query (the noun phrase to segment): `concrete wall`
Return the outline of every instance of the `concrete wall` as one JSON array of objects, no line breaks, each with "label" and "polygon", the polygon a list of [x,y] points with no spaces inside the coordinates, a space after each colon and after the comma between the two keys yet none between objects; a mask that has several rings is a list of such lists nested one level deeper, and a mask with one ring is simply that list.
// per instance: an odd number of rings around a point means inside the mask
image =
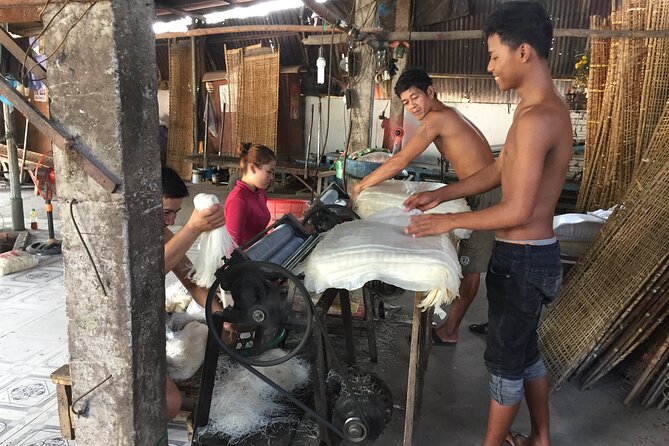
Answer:
[{"label": "concrete wall", "polygon": [[[444,103],[459,111],[479,128],[492,147],[501,148],[512,121],[517,104],[461,103]],[[327,143],[324,153],[342,150],[345,146],[349,119],[343,98],[339,97],[331,97],[329,108],[331,113]],[[318,106],[319,98],[314,96],[308,96],[304,98],[305,110],[305,148],[307,146],[312,104],[314,105],[314,120],[312,128],[311,153],[316,154],[318,146]],[[389,114],[389,100],[375,100],[373,115],[374,132],[371,147],[381,147],[383,140],[383,131],[378,117],[384,110],[387,118]],[[585,138],[585,111],[572,111],[571,114],[575,140],[582,142]],[[405,133],[403,143],[407,142],[414,134],[419,123],[411,114],[405,111],[404,115],[405,123],[404,127]],[[418,158],[419,162],[435,164],[440,154],[432,143],[425,152]],[[322,116],[321,115],[322,127],[321,146],[325,137],[325,130],[327,125],[328,105],[328,98],[321,98]],[[568,177],[572,176],[578,170],[582,169],[583,153],[575,156]],[[350,150],[357,150],[364,147],[351,147]]]}]

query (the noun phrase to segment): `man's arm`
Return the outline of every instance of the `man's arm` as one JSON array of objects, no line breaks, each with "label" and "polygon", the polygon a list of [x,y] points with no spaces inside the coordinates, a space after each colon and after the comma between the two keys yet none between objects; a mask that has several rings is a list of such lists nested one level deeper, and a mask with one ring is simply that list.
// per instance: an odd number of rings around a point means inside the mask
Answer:
[{"label": "man's arm", "polygon": [[435,112],[427,115],[420,124],[415,135],[410,140],[405,147],[396,154],[386,161],[378,168],[364,178],[355,186],[351,192],[353,198],[365,189],[371,187],[395,176],[408,166],[408,164],[425,151],[438,135],[439,123],[438,116]]},{"label": "man's arm", "polygon": [[[172,271],[198,304],[204,308],[206,303],[208,292],[207,288],[200,287],[190,280],[188,276],[192,265],[188,257],[184,256],[181,259]],[[212,306],[212,311],[215,312],[224,310],[218,299],[214,299]]]},{"label": "man's arm", "polygon": [[225,219],[223,210],[218,204],[202,211],[194,210],[186,225],[174,235],[169,229],[165,228],[164,233],[164,241],[165,245],[164,250],[164,269],[166,273],[174,269],[200,235],[203,232],[219,228],[225,224]]},{"label": "man's arm", "polygon": [[[518,120],[515,131],[515,150],[513,161],[505,164],[505,175],[504,194],[501,202],[497,205],[480,211],[452,214],[435,214],[413,217],[405,232],[417,236],[424,236],[445,233],[457,228],[477,230],[493,230],[517,227],[526,224],[531,218],[541,182],[546,154],[550,147],[551,131],[549,117],[540,115],[536,112],[529,112]],[[462,182],[463,183],[474,177],[482,177],[489,168],[485,168]],[[485,180],[481,178],[479,184],[484,184]],[[446,188],[456,187],[456,183]]]},{"label": "man's arm", "polygon": [[501,184],[501,171],[503,163],[503,152],[493,164],[489,165],[463,180],[451,184],[440,188],[433,191],[429,191],[411,195],[403,204],[406,209],[410,210],[415,208],[424,211],[431,209],[443,202],[471,196],[494,189]]}]

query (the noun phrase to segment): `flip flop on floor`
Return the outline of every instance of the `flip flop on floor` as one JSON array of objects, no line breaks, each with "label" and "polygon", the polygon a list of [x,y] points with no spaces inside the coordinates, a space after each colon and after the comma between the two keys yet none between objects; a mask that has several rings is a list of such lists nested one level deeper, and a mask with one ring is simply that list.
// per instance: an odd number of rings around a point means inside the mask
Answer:
[{"label": "flip flop on floor", "polygon": [[476,324],[470,324],[469,326],[469,330],[474,333],[482,335],[486,335],[487,333],[488,326],[488,322],[484,322],[486,323]]},{"label": "flip flop on floor", "polygon": [[432,328],[431,331],[432,341],[433,345],[438,346],[447,346],[451,347],[457,345],[457,341],[445,341],[441,340],[441,339],[436,332],[435,328]]},{"label": "flip flop on floor", "polygon": [[504,443],[504,446],[522,446],[518,442],[518,438],[526,438],[524,439],[530,438],[526,435],[518,432],[509,432],[506,439]]}]

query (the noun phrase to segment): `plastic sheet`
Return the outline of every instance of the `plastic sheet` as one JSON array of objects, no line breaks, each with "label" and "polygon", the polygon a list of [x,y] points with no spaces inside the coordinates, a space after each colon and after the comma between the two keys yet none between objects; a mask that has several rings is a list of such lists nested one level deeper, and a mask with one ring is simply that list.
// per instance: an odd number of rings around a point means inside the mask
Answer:
[{"label": "plastic sheet", "polygon": [[184,380],[192,377],[203,363],[208,332],[207,325],[193,320],[179,331],[172,331],[166,328],[166,350],[167,372],[170,377],[174,380]]},{"label": "plastic sheet", "polygon": [[[364,219],[373,214],[381,210],[389,208],[401,208],[405,200],[412,194],[421,192],[435,190],[445,185],[441,183],[401,181],[395,180],[387,180],[377,185],[364,190],[359,195],[354,202],[353,209],[360,217]],[[458,199],[442,203],[433,209],[426,212],[429,213],[454,213],[471,211],[465,199]],[[457,229],[453,231],[453,235],[459,239],[464,239],[469,238],[471,231],[466,229]]]},{"label": "plastic sheet", "polygon": [[343,223],[328,231],[305,262],[304,269],[306,289],[320,293],[329,288],[354,290],[360,288],[368,281],[379,280],[405,289],[417,291],[433,291],[420,303],[422,308],[449,303],[457,296],[460,283],[461,269],[454,243],[448,235],[414,238],[403,232],[412,215],[418,215],[420,211],[405,212],[397,207],[380,211],[362,220]]}]

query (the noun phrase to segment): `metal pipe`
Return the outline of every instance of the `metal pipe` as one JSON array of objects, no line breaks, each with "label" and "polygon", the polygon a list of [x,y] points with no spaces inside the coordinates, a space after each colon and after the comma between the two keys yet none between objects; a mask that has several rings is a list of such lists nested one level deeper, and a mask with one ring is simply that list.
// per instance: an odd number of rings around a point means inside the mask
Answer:
[{"label": "metal pipe", "polygon": [[23,202],[21,196],[18,165],[18,158],[17,149],[13,133],[13,126],[10,108],[8,105],[3,103],[3,109],[5,125],[5,133],[9,168],[10,184],[10,198],[13,230],[18,231],[24,231],[25,229],[23,206]]},{"label": "metal pipe", "polygon": [[[221,121],[221,128],[219,137],[218,150],[218,155],[221,156],[222,154],[223,139],[225,124],[225,119],[227,102],[222,104]],[[219,93],[220,95],[220,91],[219,89]]]},{"label": "metal pipe", "polygon": [[367,147],[371,147],[372,141],[372,134],[374,126],[374,102],[375,98],[374,92],[375,88],[375,77],[374,75],[377,62],[377,55],[376,51],[372,50],[372,55],[371,68],[372,72],[371,75],[371,82],[370,89],[371,87],[370,98],[370,110],[368,120],[368,130]]},{"label": "metal pipe", "polygon": [[[209,112],[208,114],[209,108],[210,94],[207,88],[207,91],[205,100],[204,123],[204,133],[203,154],[203,158],[202,165],[203,163],[203,168],[206,172],[207,166],[207,151],[209,135],[209,131],[208,127],[209,123]],[[204,173],[203,176],[207,176]]]},{"label": "metal pipe", "polygon": [[23,173],[25,165],[27,150],[27,139],[28,135],[29,119],[26,117],[24,136],[22,157],[20,169],[20,175],[19,175],[21,183],[23,182],[23,178],[24,174]]},{"label": "metal pipe", "polygon": [[[193,154],[198,154],[198,141],[197,96],[198,84],[197,80],[196,59],[196,44],[195,37],[191,37],[191,63],[192,85],[192,101],[193,109],[192,113],[193,123]],[[193,20],[193,24],[195,25],[195,20]]]},{"label": "metal pipe", "polygon": [[309,158],[311,150],[310,150],[312,135],[313,124],[314,114],[314,104],[311,104],[311,108],[310,121],[308,137],[307,146],[305,156],[305,162],[304,177],[306,181],[308,174],[308,166]]}]

